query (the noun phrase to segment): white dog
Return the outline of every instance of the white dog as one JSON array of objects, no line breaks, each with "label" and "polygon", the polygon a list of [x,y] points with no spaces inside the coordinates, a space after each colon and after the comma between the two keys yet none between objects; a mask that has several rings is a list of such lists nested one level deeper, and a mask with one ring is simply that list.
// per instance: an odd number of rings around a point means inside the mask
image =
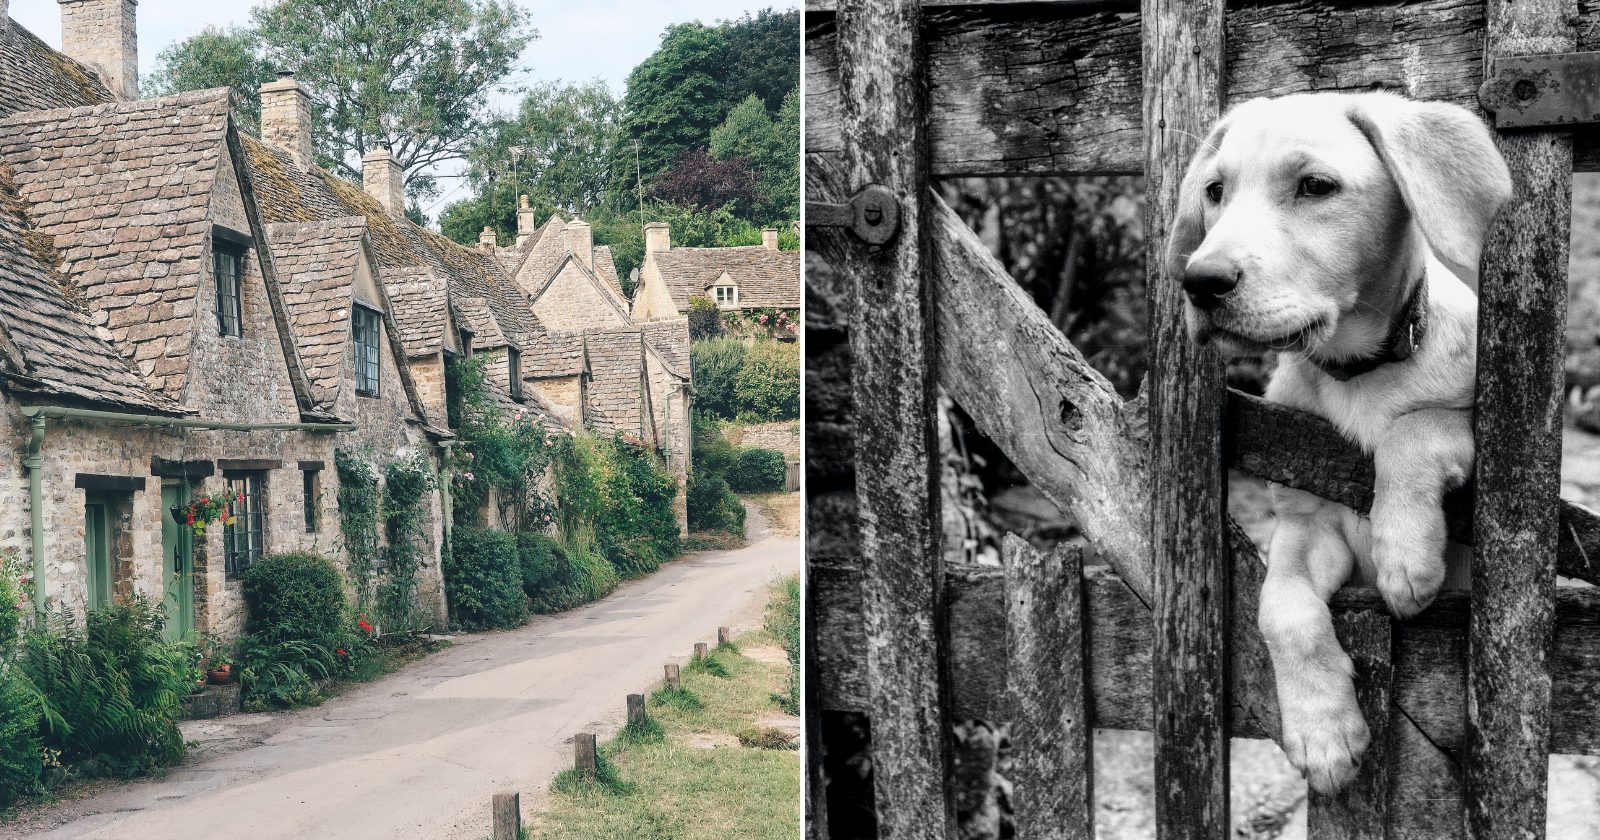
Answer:
[{"label": "white dog", "polygon": [[1282,716],[1282,746],[1317,791],[1332,793],[1351,780],[1370,736],[1353,691],[1351,662],[1337,642],[1327,601],[1346,582],[1376,586],[1395,615],[1407,618],[1426,608],[1449,577],[1452,587],[1466,586],[1468,553],[1447,543],[1441,496],[1469,478],[1473,463],[1472,413],[1475,392],[1476,278],[1482,244],[1492,220],[1511,195],[1511,177],[1483,122],[1462,107],[1374,93],[1299,95],[1250,101],[1229,111],[1198,150],[1183,182],[1168,254],[1170,275],[1184,284],[1191,337],[1235,353],[1283,350],[1266,398],[1325,417],[1375,459],[1376,483],[1370,519],[1307,493],[1276,485],[1270,489],[1276,516],[1258,622],[1272,656]]}]

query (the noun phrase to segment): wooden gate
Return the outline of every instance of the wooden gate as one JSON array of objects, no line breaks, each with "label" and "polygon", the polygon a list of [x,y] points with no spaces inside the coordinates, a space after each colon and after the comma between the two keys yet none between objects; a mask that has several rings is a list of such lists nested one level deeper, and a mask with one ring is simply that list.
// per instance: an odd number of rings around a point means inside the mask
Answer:
[{"label": "wooden gate", "polygon": [[[818,839],[849,820],[892,838],[953,836],[951,722],[975,718],[1009,725],[1015,754],[1013,801],[1019,837],[1087,838],[1093,834],[1092,728],[1152,729],[1156,737],[1156,818],[1159,838],[1228,837],[1228,737],[1273,738],[1279,723],[1270,667],[1253,618],[1263,570],[1255,548],[1226,514],[1224,472],[1232,468],[1367,511],[1372,503],[1372,464],[1319,419],[1225,389],[1220,361],[1183,338],[1178,284],[1158,276],[1180,176],[1197,140],[1228,104],[1258,96],[1382,87],[1477,108],[1477,90],[1496,57],[1600,49],[1600,8],[1583,0],[1441,0],[1372,4],[1319,0],[1225,5],[1221,0],[1056,0],[806,0],[806,184],[808,200],[843,203],[873,183],[888,188],[899,214],[898,234],[877,246],[845,231],[810,228],[807,246],[837,271],[807,273],[807,372],[809,825]],[[1445,596],[1414,621],[1392,622],[1374,591],[1345,590],[1333,606],[1373,738],[1357,781],[1337,798],[1311,797],[1312,838],[1542,838],[1549,752],[1600,754],[1600,596],[1594,588],[1555,588],[1555,574],[1600,582],[1600,519],[1559,501],[1560,403],[1571,171],[1600,165],[1600,136],[1587,129],[1499,134],[1517,189],[1486,246],[1481,277],[1477,485],[1446,500],[1451,539],[1476,545],[1472,596]],[[931,177],[1143,172],[1146,177],[1151,377],[1144,398],[1124,404],[929,187]],[[1033,482],[1076,521],[1118,574],[1084,579],[1073,551],[1044,556],[1008,540],[1002,570],[945,569],[942,562],[933,393],[940,385]],[[829,804],[830,785],[851,774],[869,779],[870,796]],[[821,748],[851,736],[867,742],[868,765]],[[854,206],[829,217],[882,219],[885,208]]]}]

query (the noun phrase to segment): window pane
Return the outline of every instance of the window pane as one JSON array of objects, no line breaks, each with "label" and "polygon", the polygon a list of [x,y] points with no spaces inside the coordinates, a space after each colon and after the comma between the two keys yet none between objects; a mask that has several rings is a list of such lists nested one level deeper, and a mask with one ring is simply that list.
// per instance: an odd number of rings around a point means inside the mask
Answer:
[{"label": "window pane", "polygon": [[317,529],[316,487],[317,481],[317,473],[313,471],[305,471],[303,475],[303,497],[305,529],[307,533],[315,533]]}]

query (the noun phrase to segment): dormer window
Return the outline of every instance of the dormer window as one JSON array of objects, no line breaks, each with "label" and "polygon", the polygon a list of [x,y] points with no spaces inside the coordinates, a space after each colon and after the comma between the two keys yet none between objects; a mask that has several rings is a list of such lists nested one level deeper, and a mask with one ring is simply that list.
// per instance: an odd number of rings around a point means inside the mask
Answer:
[{"label": "dormer window", "polygon": [[358,396],[374,397],[378,395],[380,367],[379,342],[380,326],[380,312],[357,303],[352,309],[352,319],[355,354],[356,389]]},{"label": "dormer window", "polygon": [[214,264],[214,277],[216,289],[216,312],[220,334],[226,336],[242,336],[242,279],[244,272],[246,248],[240,244],[218,236],[213,238]]},{"label": "dormer window", "polygon": [[520,399],[523,395],[520,359],[520,351],[513,347],[507,347],[507,357],[509,376],[509,392],[512,397]]},{"label": "dormer window", "polygon": [[714,300],[719,307],[731,307],[737,305],[738,299],[738,291],[737,286],[731,285],[718,285],[713,287],[714,295]]}]

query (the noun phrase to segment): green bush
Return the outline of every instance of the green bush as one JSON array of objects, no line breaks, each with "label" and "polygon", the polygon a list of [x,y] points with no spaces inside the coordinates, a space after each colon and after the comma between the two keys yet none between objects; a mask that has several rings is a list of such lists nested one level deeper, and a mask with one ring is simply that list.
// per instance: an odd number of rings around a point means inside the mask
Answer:
[{"label": "green bush", "polygon": [[[530,602],[531,609],[538,613],[554,613],[597,600],[614,589],[617,582],[616,570],[595,549],[581,547],[570,550],[559,541],[545,534],[524,532],[517,537],[523,589]],[[593,543],[592,534],[586,542]]]},{"label": "green bush", "polygon": [[452,550],[443,565],[444,579],[452,622],[465,630],[515,627],[525,622],[528,616],[528,602],[522,588],[522,573],[516,538],[511,534],[483,528],[459,528],[454,531]]},{"label": "green bush", "polygon": [[166,644],[161,640],[166,618],[162,609],[139,597],[125,604],[116,604],[88,613],[84,629],[78,629],[69,614],[53,616],[49,629],[29,632],[21,660],[22,671],[41,697],[44,725],[40,733],[44,747],[60,751],[61,761],[73,764],[80,775],[134,776],[181,760],[185,745],[176,724],[181,712],[181,698],[190,691],[188,646]]},{"label": "green bush", "polygon": [[42,753],[43,747],[39,734],[44,712],[38,697],[17,668],[8,662],[0,664],[0,811],[21,799],[42,792],[41,780],[43,769]]},{"label": "green bush", "polygon": [[316,683],[333,677],[338,661],[349,659],[336,652],[347,648],[331,648],[326,645],[301,639],[274,639],[246,634],[236,641],[236,659],[247,710],[258,711],[316,704],[323,699]]},{"label": "green bush", "polygon": [[584,529],[592,529],[600,551],[621,577],[632,578],[652,571],[682,551],[673,507],[678,485],[651,451],[616,436],[607,439],[576,435],[568,440],[557,462],[556,478],[560,526],[569,549],[578,544],[573,537]]},{"label": "green bush", "polygon": [[343,580],[338,568],[332,559],[309,553],[287,553],[265,557],[251,565],[241,576],[248,613],[246,632],[270,640],[299,640],[321,643],[331,642],[347,631],[349,622]]},{"label": "green bush", "polygon": [[692,376],[696,393],[695,406],[723,419],[734,419],[741,411],[741,399],[737,392],[737,382],[746,363],[747,349],[741,338],[726,337],[694,342],[691,346],[691,360]]},{"label": "green bush", "polygon": [[786,486],[787,466],[784,454],[776,450],[751,447],[740,448],[734,463],[727,473],[727,482],[731,489],[743,493],[781,492]]},{"label": "green bush", "polygon": [[[800,373],[798,343],[763,341],[749,349],[735,378],[734,393],[738,406],[737,419],[757,422],[796,419],[800,413]],[[694,372],[697,391],[700,387],[698,371]]]},{"label": "green bush", "polygon": [[721,531],[744,536],[745,511],[741,502],[721,476],[696,474],[689,481],[687,496],[688,522],[690,531]]},{"label": "green bush", "polygon": [[714,301],[702,295],[695,295],[690,297],[690,310],[688,314],[688,326],[691,340],[695,342],[717,338],[723,334],[723,327],[720,312]]},{"label": "green bush", "polygon": [[692,415],[692,440],[693,472],[698,475],[725,477],[727,470],[733,466],[739,451],[724,435],[719,420],[711,414],[697,410]]}]

